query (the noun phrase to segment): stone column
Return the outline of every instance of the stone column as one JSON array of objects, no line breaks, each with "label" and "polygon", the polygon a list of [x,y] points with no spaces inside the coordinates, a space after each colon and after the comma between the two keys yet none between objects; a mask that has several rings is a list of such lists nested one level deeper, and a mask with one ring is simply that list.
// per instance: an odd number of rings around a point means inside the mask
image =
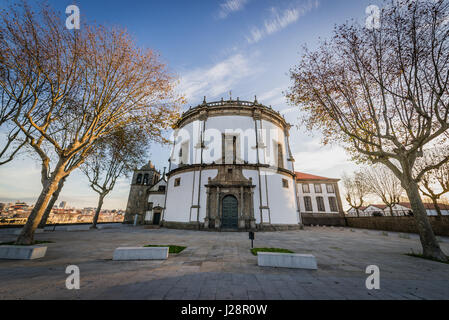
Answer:
[{"label": "stone column", "polygon": [[216,229],[220,229],[221,227],[221,220],[220,203],[220,198],[221,196],[220,187],[217,187],[217,194],[216,192],[217,198],[217,202],[215,223],[215,227]]},{"label": "stone column", "polygon": [[240,211],[238,225],[239,229],[245,229],[246,225],[244,213],[244,188],[242,185],[240,188]]},{"label": "stone column", "polygon": [[210,202],[211,192],[209,187],[206,188],[207,196],[206,214],[206,215],[204,223],[204,229],[209,229],[210,215]]},{"label": "stone column", "polygon": [[249,193],[251,197],[250,204],[250,211],[249,215],[250,219],[250,228],[252,229],[256,229],[256,222],[254,214],[254,192],[252,188],[251,189]]}]

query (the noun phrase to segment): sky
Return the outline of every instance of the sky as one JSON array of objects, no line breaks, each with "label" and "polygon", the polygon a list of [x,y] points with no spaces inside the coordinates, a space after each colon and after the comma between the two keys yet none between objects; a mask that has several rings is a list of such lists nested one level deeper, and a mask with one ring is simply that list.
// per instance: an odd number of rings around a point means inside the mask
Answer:
[{"label": "sky", "polygon": [[[157,1],[79,0],[53,0],[47,2],[65,18],[65,10],[68,5],[75,4],[79,7],[81,20],[126,28],[140,47],[151,48],[160,54],[162,60],[179,79],[178,92],[187,98],[185,109],[200,104],[205,96],[212,101],[228,98],[231,90],[232,97],[253,101],[256,94],[259,102],[281,112],[292,126],[290,140],[296,170],[326,177],[340,178],[344,172],[350,173],[357,168],[343,149],[337,146],[321,146],[319,132],[309,132],[299,125],[297,109],[287,104],[284,94],[290,86],[289,70],[299,63],[303,47],[314,48],[319,40],[331,37],[334,26],[354,18],[362,24],[367,19],[366,8],[379,2],[374,0],[182,0]],[[33,204],[41,191],[40,174],[40,163],[26,153],[9,164],[0,166],[0,202],[24,201]],[[78,169],[70,175],[58,201],[67,201],[69,207],[96,207],[98,196],[90,187],[87,180]],[[103,209],[126,209],[131,178],[122,178],[105,200]],[[148,157],[161,172],[168,165],[170,147],[153,144],[147,149]],[[9,1],[0,0],[0,6],[4,6]]]}]

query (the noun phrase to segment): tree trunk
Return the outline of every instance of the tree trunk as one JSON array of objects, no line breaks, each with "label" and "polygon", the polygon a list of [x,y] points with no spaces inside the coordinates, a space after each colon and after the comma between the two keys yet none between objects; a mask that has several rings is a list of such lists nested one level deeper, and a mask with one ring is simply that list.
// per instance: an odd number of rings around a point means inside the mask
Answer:
[{"label": "tree trunk", "polygon": [[39,197],[33,209],[30,214],[26,223],[16,241],[16,244],[21,245],[32,245],[34,241],[34,233],[40,222],[53,194],[56,190],[58,188],[59,182],[62,178],[63,169],[64,166],[58,168],[58,172],[53,175],[48,182],[48,184],[43,188]]},{"label": "tree trunk", "polygon": [[97,224],[99,216],[105,195],[106,194],[100,194],[98,203],[95,215],[94,214],[93,222],[91,228],[91,229],[95,229],[97,228]]},{"label": "tree trunk", "polygon": [[357,208],[355,208],[357,216],[357,217],[361,217],[359,215],[359,209]]},{"label": "tree trunk", "polygon": [[38,226],[38,228],[43,228],[45,227],[49,216],[55,203],[57,200],[65,182],[65,178],[64,178],[59,182],[57,190],[53,193],[52,197],[46,209],[40,222]]},{"label": "tree trunk", "polygon": [[410,201],[416,223],[419,233],[424,257],[447,261],[447,257],[445,255],[442,251],[437,241],[428,218],[426,210],[424,206],[418,190],[418,184],[410,177],[407,182],[402,184],[404,188]]},{"label": "tree trunk", "polygon": [[432,199],[435,209],[437,212],[438,217],[441,218],[442,216],[441,210],[438,204],[438,203],[437,199],[433,198]]},{"label": "tree trunk", "polygon": [[390,214],[392,217],[394,216],[392,206],[389,206]]}]

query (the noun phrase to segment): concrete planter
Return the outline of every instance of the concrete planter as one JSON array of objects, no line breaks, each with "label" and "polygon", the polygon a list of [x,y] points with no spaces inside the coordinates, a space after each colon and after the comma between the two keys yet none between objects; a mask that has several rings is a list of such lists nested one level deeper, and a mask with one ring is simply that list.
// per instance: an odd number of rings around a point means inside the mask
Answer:
[{"label": "concrete planter", "polygon": [[258,265],[264,267],[292,268],[300,269],[317,270],[317,264],[315,256],[307,254],[294,254],[278,253],[258,252]]},{"label": "concrete planter", "polygon": [[0,245],[0,259],[21,260],[32,260],[42,258],[44,257],[46,253],[47,247],[43,246],[27,246],[5,245]]},{"label": "concrete planter", "polygon": [[121,247],[114,250],[113,260],[167,260],[169,252],[169,247]]}]

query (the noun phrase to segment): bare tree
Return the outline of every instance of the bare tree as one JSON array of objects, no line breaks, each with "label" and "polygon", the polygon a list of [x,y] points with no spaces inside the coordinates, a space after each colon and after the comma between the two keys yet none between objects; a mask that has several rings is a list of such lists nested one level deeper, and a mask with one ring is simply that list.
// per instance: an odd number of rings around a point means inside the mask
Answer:
[{"label": "bare tree", "polygon": [[5,137],[5,141],[0,147],[0,165],[8,163],[14,159],[14,158],[19,152],[23,147],[27,145],[27,138],[21,135],[21,130],[9,123],[4,123],[3,128],[5,128],[5,132],[3,132]]},{"label": "bare tree", "polygon": [[368,194],[369,190],[366,184],[365,185],[363,174],[360,172],[355,172],[353,175],[349,176],[347,174],[343,174],[342,181],[345,191],[345,198],[348,204],[356,211],[357,217],[360,217],[360,209],[365,203],[365,198]]},{"label": "bare tree", "polygon": [[[431,200],[439,217],[443,216],[442,215],[438,202],[442,196],[449,192],[449,162],[447,162],[438,168],[428,171],[423,175],[419,184],[419,188],[422,193]],[[445,150],[439,148],[429,151],[425,151],[423,157],[418,159],[416,167],[417,172],[423,170],[421,169],[432,165],[436,162],[438,162]]]},{"label": "bare tree", "polygon": [[38,228],[45,228],[46,225],[49,217],[54,206],[56,202],[65,183],[66,179],[66,177],[65,177],[61,179],[55,192],[53,193],[51,198],[44,213],[38,226]]},{"label": "bare tree", "polygon": [[385,166],[380,164],[370,168],[366,168],[362,171],[362,175],[364,183],[367,187],[370,193],[375,195],[380,198],[383,203],[389,208],[390,215],[394,217],[393,208],[396,204],[400,203],[400,199],[404,191],[402,187],[399,179]]},{"label": "bare tree", "polygon": [[96,146],[94,151],[89,155],[81,167],[81,169],[88,179],[93,190],[99,194],[99,198],[95,214],[91,228],[96,228],[97,223],[104,199],[113,189],[118,178],[128,175],[136,165],[143,162],[146,155],[144,151],[149,141],[145,131],[137,127],[129,126],[125,128],[119,128],[110,135],[99,141]]},{"label": "bare tree", "polygon": [[[2,11],[0,29],[5,41],[1,55],[6,63],[1,66],[12,74],[19,74],[29,86],[32,94],[26,101],[12,92],[11,96],[18,104],[14,118],[15,123],[29,140],[29,144],[41,159],[41,177],[43,188],[25,226],[17,239],[16,244],[32,244],[34,232],[60,182],[83,163],[97,141],[117,129],[131,124],[144,127],[155,141],[164,140],[162,134],[178,117],[177,99],[173,96],[173,80],[164,64],[160,63],[157,55],[151,51],[138,49],[127,33],[121,30],[85,25],[75,32],[65,29],[65,23],[56,18],[60,15],[43,5],[37,13],[24,4]],[[9,82],[0,82],[1,86],[11,92]]]},{"label": "bare tree", "polygon": [[398,177],[410,200],[420,237],[424,256],[441,260],[447,259],[437,242],[419,193],[418,183],[426,172],[439,167],[449,159],[449,152],[439,161],[414,174],[415,161],[422,153],[423,148],[432,143],[437,144],[446,140],[449,127],[449,29],[447,25],[449,0],[423,1],[391,0],[384,2],[385,6],[381,11],[379,28],[369,29],[354,22],[349,22],[335,28],[334,37],[324,42],[314,51],[307,50],[298,66],[291,70],[291,77],[294,82],[287,95],[290,102],[301,107],[304,122],[308,129],[319,129],[323,134],[325,142],[334,141],[344,146],[355,160],[372,164],[383,163]]},{"label": "bare tree", "polygon": [[0,81],[2,84],[9,83],[8,88],[4,85],[0,85],[0,134],[4,135],[5,141],[0,143],[0,166],[13,160],[14,156],[27,144],[27,140],[25,136],[21,134],[21,130],[14,124],[13,120],[16,110],[20,103],[21,102],[13,98],[13,96],[20,97],[21,100],[29,100],[32,95],[30,88],[30,81],[24,81],[23,77],[19,74],[12,72],[5,66],[8,62],[6,58],[5,41],[4,37],[0,32]]}]

